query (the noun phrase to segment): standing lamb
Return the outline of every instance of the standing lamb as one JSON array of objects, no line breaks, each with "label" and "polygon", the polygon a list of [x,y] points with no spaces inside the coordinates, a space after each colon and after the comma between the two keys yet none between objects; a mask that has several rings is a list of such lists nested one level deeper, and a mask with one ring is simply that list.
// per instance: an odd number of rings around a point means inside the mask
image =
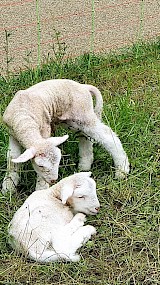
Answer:
[{"label": "standing lamb", "polygon": [[[19,177],[17,164],[32,159],[33,166],[38,175],[38,182],[35,189],[42,189],[52,182],[58,178],[58,170],[60,159],[60,151],[56,146],[66,140],[67,136],[55,138],[50,136],[55,129],[57,124],[61,123],[72,129],[81,131],[82,135],[79,139],[79,169],[87,171],[90,170],[93,159],[93,148],[91,140],[92,139],[104,146],[113,158],[116,171],[116,177],[124,177],[129,171],[129,165],[128,158],[117,135],[107,126],[101,122],[101,115],[103,104],[102,96],[99,90],[95,86],[83,84],[67,79],[54,79],[41,82],[25,90],[18,91],[6,109],[3,118],[4,121],[9,128],[11,134],[8,152],[8,163],[6,176],[5,176],[2,189],[3,193],[10,191],[14,191],[17,185]],[[93,108],[92,94],[96,96],[96,101],[95,108]],[[27,150],[21,154],[21,145]]]},{"label": "standing lamb", "polygon": [[80,172],[63,179],[58,183],[48,189],[33,192],[26,200],[22,206],[18,209],[9,225],[10,242],[13,247],[30,258],[39,262],[50,262],[60,260],[78,261],[80,257],[76,252],[83,244],[85,244],[96,231],[94,227],[90,225],[84,225],[85,219],[85,215],[81,213],[94,215],[97,214],[100,206],[96,193],[96,183],[90,176],[91,172]]}]

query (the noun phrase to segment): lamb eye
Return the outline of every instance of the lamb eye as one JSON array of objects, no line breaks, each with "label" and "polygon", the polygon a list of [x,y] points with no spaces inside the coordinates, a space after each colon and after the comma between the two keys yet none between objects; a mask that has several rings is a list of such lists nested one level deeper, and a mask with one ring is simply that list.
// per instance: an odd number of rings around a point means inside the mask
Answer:
[{"label": "lamb eye", "polygon": [[82,196],[77,197],[81,199],[83,198],[84,199],[86,197]]},{"label": "lamb eye", "polygon": [[39,165],[40,168],[43,168],[43,165]]}]

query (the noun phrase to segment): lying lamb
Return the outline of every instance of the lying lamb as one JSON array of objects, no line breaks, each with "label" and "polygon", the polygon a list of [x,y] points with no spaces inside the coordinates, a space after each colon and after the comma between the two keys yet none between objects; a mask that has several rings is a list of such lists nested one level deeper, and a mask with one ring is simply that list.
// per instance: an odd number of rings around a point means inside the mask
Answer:
[{"label": "lying lamb", "polygon": [[96,193],[96,183],[90,176],[91,172],[80,172],[63,179],[55,185],[47,189],[33,192],[26,200],[22,206],[18,209],[9,225],[10,244],[20,252],[24,253],[31,259],[41,262],[49,262],[59,260],[79,261],[80,256],[75,253],[83,244],[85,244],[96,231],[94,227],[90,225],[84,225],[85,219],[85,215],[81,213],[96,215],[100,206]]},{"label": "lying lamb", "polygon": [[[79,166],[80,170],[88,171],[93,161],[93,154],[92,139],[104,146],[113,158],[116,171],[116,177],[124,177],[129,171],[129,165],[128,158],[123,148],[119,139],[113,130],[100,121],[103,104],[101,93],[97,88],[91,85],[82,84],[68,79],[56,79],[41,82],[25,90],[18,91],[8,106],[4,114],[3,119],[10,129],[11,134],[8,153],[8,161],[7,172],[4,180],[2,189],[3,193],[10,191],[14,191],[19,179],[18,172],[18,167],[16,164],[32,159],[34,169],[39,175],[38,183],[36,189],[47,187],[44,181],[50,184],[52,180],[56,180],[58,176],[58,170],[60,158],[60,151],[56,146],[66,140],[67,136],[60,138],[50,138],[51,134],[58,123],[62,123],[75,130],[81,131],[82,135],[79,139],[79,158],[80,156]],[[96,96],[96,101],[95,108],[93,108],[92,94]],[[21,154],[20,144],[27,150]]]}]

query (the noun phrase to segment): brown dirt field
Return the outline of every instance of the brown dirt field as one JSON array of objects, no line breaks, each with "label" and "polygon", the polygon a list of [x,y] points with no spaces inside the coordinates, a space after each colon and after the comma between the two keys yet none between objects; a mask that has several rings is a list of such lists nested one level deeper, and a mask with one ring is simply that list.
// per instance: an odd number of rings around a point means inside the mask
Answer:
[{"label": "brown dirt field", "polygon": [[[122,0],[94,0],[94,28],[95,26],[93,51],[97,53],[107,52],[111,50],[131,45],[139,40],[152,39],[160,35],[160,2],[157,0],[132,0],[128,1]],[[67,47],[65,57],[74,57],[84,53],[90,52],[91,48],[92,28],[92,0],[87,0],[79,1],[65,0],[61,1],[57,0],[53,1],[49,0],[39,0],[39,8],[41,32],[41,58],[42,62],[48,56],[54,56],[53,49],[53,44],[57,42],[55,38],[55,31],[60,33],[60,41],[65,43]],[[37,64],[37,27],[36,4],[36,0],[0,0],[0,64],[1,68],[0,73],[5,74],[7,67],[7,55],[9,62],[8,67],[10,71],[17,71]],[[5,31],[11,34],[8,38],[8,48],[5,36]]]}]

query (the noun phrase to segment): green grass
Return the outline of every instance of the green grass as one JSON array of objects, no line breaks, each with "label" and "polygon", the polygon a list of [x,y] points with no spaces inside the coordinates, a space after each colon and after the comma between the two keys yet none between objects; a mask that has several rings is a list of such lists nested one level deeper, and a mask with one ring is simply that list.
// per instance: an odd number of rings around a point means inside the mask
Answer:
[{"label": "green grass", "polygon": [[[160,44],[158,40],[156,43],[136,45],[129,49],[118,54],[112,54],[105,56],[85,55],[76,59],[58,63],[53,61],[43,65],[39,72],[30,69],[8,78],[0,77],[1,90],[0,97],[2,113],[16,91],[27,87],[39,81],[52,78],[69,78],[84,83],[94,84],[100,89],[103,95],[104,103],[103,121],[111,126],[113,130],[117,132],[129,157],[131,165],[131,171],[127,180],[120,181],[114,180],[114,172],[113,163],[107,152],[96,144],[94,148],[94,163],[92,167],[92,172],[97,184],[97,191],[101,205],[101,209],[98,215],[93,217],[88,217],[87,222],[95,226],[98,234],[80,250],[82,258],[79,263],[55,263],[47,265],[43,265],[25,260],[23,256],[18,256],[9,246],[7,242],[7,226],[17,208],[21,205],[27,196],[34,190],[35,182],[35,176],[30,163],[25,164],[21,172],[21,181],[18,188],[17,193],[4,197],[0,193],[1,208],[0,237],[1,247],[0,262],[0,284],[37,284],[41,285],[62,284],[73,284],[82,285],[86,284],[115,285],[123,284],[128,285],[144,285],[160,284],[160,214],[159,210],[160,196],[160,185],[158,173],[159,161],[159,127],[160,119],[159,115],[160,99]],[[60,179],[77,171],[78,154],[78,141],[75,135],[69,133],[69,140],[61,147],[63,155],[59,176]],[[6,166],[6,154],[8,138],[7,128],[1,123],[0,140],[0,181],[2,182]],[[66,130],[58,130],[56,134],[66,133]]]}]

